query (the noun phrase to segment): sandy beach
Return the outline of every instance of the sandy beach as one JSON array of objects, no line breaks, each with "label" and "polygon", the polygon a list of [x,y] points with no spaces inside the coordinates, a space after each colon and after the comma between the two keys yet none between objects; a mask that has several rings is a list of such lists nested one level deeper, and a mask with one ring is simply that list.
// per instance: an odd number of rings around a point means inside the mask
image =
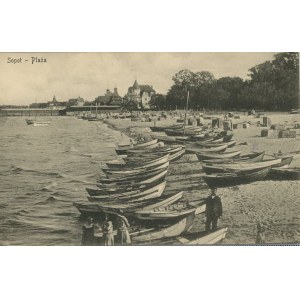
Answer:
[{"label": "sandy beach", "polygon": [[[266,243],[300,243],[300,204],[299,195],[300,181],[280,181],[266,180],[228,188],[219,188],[218,193],[222,198],[224,214],[218,223],[220,227],[228,227],[228,234],[222,244],[254,244],[256,236],[256,225],[258,221],[264,226]],[[233,121],[237,123],[248,122],[252,125],[248,128],[239,128],[232,131],[237,142],[235,149],[239,149],[246,153],[253,151],[265,151],[268,156],[281,150],[283,153],[300,151],[300,129],[292,129],[297,131],[296,138],[271,138],[261,137],[261,131],[264,127],[257,126],[258,122],[262,123],[262,116],[258,118],[240,113],[240,118]],[[203,171],[196,155],[185,155],[179,160],[170,165],[167,179],[167,185],[164,193],[166,194],[177,191],[184,191],[184,199],[190,201],[205,198],[209,195],[210,190],[202,178]],[[127,143],[129,135],[133,137],[137,134],[151,134],[149,126],[154,126],[153,122],[132,121],[128,119],[110,119],[105,120],[108,126],[121,132],[121,141]],[[271,124],[285,124],[294,125],[296,120],[300,125],[300,115],[294,115],[286,113],[265,113],[271,120]],[[191,231],[203,230],[205,219],[204,215],[198,215]],[[155,125],[160,126],[170,125],[176,123],[176,118],[168,116],[166,120],[157,121]],[[296,153],[290,167],[300,167],[300,155]],[[211,122],[209,119],[204,121]]]}]

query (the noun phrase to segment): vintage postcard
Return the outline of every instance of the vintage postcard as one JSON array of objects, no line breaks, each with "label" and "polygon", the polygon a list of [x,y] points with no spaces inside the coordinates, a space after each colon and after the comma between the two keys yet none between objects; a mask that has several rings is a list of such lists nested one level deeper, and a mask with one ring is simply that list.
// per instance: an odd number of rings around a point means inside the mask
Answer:
[{"label": "vintage postcard", "polygon": [[88,246],[139,245],[299,245],[300,239],[300,136],[299,54],[295,52],[175,53],[92,53],[0,53],[0,245],[84,245]]}]

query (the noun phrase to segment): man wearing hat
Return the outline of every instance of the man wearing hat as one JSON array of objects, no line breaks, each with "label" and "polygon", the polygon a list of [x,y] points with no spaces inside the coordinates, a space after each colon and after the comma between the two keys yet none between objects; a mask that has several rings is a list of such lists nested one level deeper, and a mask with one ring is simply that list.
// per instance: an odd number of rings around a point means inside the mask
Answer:
[{"label": "man wearing hat", "polygon": [[[223,211],[221,199],[216,193],[217,192],[217,188],[213,187],[212,189],[211,187],[211,195],[208,197],[206,205],[206,211],[205,213],[206,217],[206,221],[205,228],[206,232],[215,231],[217,230],[217,224],[218,220],[222,215]],[[212,229],[211,227],[212,224]]]}]

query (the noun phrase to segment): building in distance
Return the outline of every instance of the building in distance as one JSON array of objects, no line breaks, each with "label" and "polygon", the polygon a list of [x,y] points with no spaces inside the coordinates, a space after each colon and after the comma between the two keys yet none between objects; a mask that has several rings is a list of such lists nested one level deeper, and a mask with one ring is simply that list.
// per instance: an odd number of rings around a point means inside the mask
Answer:
[{"label": "building in distance", "polygon": [[123,101],[122,97],[119,95],[117,87],[116,89],[115,87],[113,92],[111,92],[108,88],[106,91],[105,95],[96,97],[94,103],[94,104],[98,106],[105,105],[114,105],[121,106]]},{"label": "building in distance", "polygon": [[149,109],[150,107],[150,101],[151,99],[156,93],[152,86],[148,85],[139,85],[137,81],[138,80],[135,80],[133,86],[128,88],[128,91],[125,97],[127,102],[133,102],[140,108],[145,109]]}]

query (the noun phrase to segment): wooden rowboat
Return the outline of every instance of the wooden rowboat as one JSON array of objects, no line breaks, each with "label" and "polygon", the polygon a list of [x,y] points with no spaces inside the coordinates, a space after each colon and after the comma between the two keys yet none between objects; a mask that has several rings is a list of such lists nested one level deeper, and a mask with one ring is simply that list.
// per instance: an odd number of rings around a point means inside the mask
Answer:
[{"label": "wooden rowboat", "polygon": [[102,169],[102,170],[105,174],[107,177],[112,178],[122,177],[123,178],[127,176],[138,175],[146,175],[147,173],[152,171],[155,170],[163,169],[169,166],[169,161],[166,162],[156,166],[154,166],[147,168],[136,168],[130,169],[118,170]]},{"label": "wooden rowboat", "polygon": [[166,181],[163,182],[153,187],[147,188],[143,190],[140,190],[127,192],[109,195],[102,195],[92,196],[88,197],[88,200],[92,202],[97,202],[101,201],[104,203],[105,201],[109,203],[114,203],[118,202],[121,203],[125,201],[132,202],[136,202],[149,199],[155,198],[161,196],[164,190],[166,185]]},{"label": "wooden rowboat", "polygon": [[138,163],[132,162],[120,164],[121,163],[115,163],[117,164],[111,163],[106,163],[110,170],[116,170],[116,171],[120,170],[120,172],[131,170],[135,170],[149,168],[159,165],[160,165],[168,161],[169,161],[169,156],[170,154],[169,153],[165,155],[164,156],[149,160],[144,160],[144,162],[143,164],[140,160]]},{"label": "wooden rowboat", "polygon": [[[155,139],[141,143],[137,143],[133,144],[133,148],[135,148],[135,149],[147,147],[157,143],[157,139]],[[131,148],[131,145],[130,144],[120,145],[122,144],[118,145],[118,149],[126,149]]]},{"label": "wooden rowboat", "polygon": [[108,192],[107,190],[103,190],[91,189],[87,188],[86,190],[90,196],[95,197],[97,197],[97,199],[104,198],[102,199],[107,199],[108,197],[111,199],[120,198],[129,196],[133,196],[138,194],[142,195],[144,193],[148,193],[154,191],[165,181],[161,180],[162,181],[157,183],[146,185],[142,185],[138,187],[131,188],[129,187],[125,190],[122,189]]},{"label": "wooden rowboat", "polygon": [[163,198],[156,199],[159,200],[159,201],[149,205],[145,206],[141,209],[138,211],[146,211],[158,209],[163,208],[167,206],[171,205],[177,202],[182,198],[183,194],[183,192],[178,192],[180,193],[173,194],[170,196],[166,196]]},{"label": "wooden rowboat", "polygon": [[145,211],[139,212],[139,211],[134,213],[134,217],[140,220],[160,221],[164,221],[168,220],[168,221],[185,217],[189,215],[191,213],[195,212],[196,208],[189,208],[185,209],[179,209],[176,211],[167,210],[165,211]]},{"label": "wooden rowboat", "polygon": [[225,163],[244,162],[257,162],[262,161],[265,153],[264,151],[262,152],[255,152],[247,154],[241,155],[235,158],[223,158],[206,160],[202,160],[203,163],[210,164],[220,164]]},{"label": "wooden rowboat", "polygon": [[154,156],[159,156],[169,154],[167,153],[171,154],[175,153],[185,148],[185,146],[178,146],[174,147],[164,147],[153,149],[134,149],[126,151],[127,159],[130,159],[130,157],[149,156],[153,155]]},{"label": "wooden rowboat", "polygon": [[262,168],[269,167],[274,167],[281,163],[281,159],[271,159],[273,160],[269,160],[258,162],[254,162],[250,163],[244,162],[238,162],[222,164],[208,164],[202,163],[202,167],[204,171],[208,174],[216,173],[231,172],[252,171],[258,170]]},{"label": "wooden rowboat", "polygon": [[160,179],[153,181],[149,183],[139,184],[141,183],[116,185],[112,187],[111,185],[102,185],[96,186],[98,187],[94,189],[92,188],[86,188],[86,190],[90,196],[94,196],[103,195],[107,196],[117,194],[126,193],[130,194],[130,193],[134,194],[139,191],[147,190],[148,189],[156,186],[161,183],[165,180],[165,176],[162,176]]},{"label": "wooden rowboat", "polygon": [[161,132],[168,129],[182,129],[183,127],[183,125],[181,124],[174,124],[174,125],[162,127],[157,126],[153,127],[150,127],[151,131],[154,132]]},{"label": "wooden rowboat", "polygon": [[163,226],[160,228],[153,228],[146,232],[140,231],[138,231],[131,233],[131,238],[133,243],[145,243],[160,239],[162,239],[177,236],[190,229],[192,225],[195,215],[193,211],[188,217],[186,217],[172,225]]},{"label": "wooden rowboat", "polygon": [[187,216],[194,211],[195,215],[204,212],[206,208],[206,201],[203,201],[196,206],[190,204],[186,202],[178,203],[174,204],[174,203],[168,205],[156,207],[151,209],[147,208],[143,208],[142,210],[138,210],[134,212],[133,217],[140,220],[157,221],[170,221],[176,219],[182,218]]},{"label": "wooden rowboat", "polygon": [[127,207],[125,203],[115,207],[104,207],[103,205],[96,203],[72,203],[78,209],[80,213],[85,214],[101,214],[104,212],[109,213],[113,213],[117,210],[122,209],[125,215],[129,216],[133,213],[138,210],[139,211],[155,209],[173,204],[177,202],[182,198],[183,192],[172,194],[167,196],[163,196],[156,198],[151,199],[147,202],[143,201],[144,202],[137,202],[130,204]]},{"label": "wooden rowboat", "polygon": [[228,230],[228,228],[221,228],[217,230],[208,234],[205,232],[199,232],[187,233],[183,234],[178,237],[173,241],[172,245],[211,245],[215,244],[219,242],[225,238]]},{"label": "wooden rowboat", "polygon": [[148,204],[151,204],[153,199],[149,199],[148,201],[139,202],[131,204],[123,203],[125,204],[117,204],[119,205],[113,204],[106,206],[105,204],[91,203],[90,202],[84,203],[74,202],[73,204],[78,210],[81,214],[86,215],[104,215],[105,213],[112,214],[119,213],[119,212],[121,208],[123,212],[126,216],[128,211],[129,212],[139,209]]},{"label": "wooden rowboat", "polygon": [[216,147],[200,148],[196,146],[188,146],[186,149],[186,153],[189,154],[197,154],[206,153],[213,152],[211,153],[221,152],[225,151],[228,146],[226,143],[225,145],[221,145]]},{"label": "wooden rowboat", "polygon": [[282,157],[278,156],[275,158],[281,158],[281,162],[277,164],[274,166],[272,167],[275,167],[288,168],[291,163],[293,159],[293,156],[284,156]]},{"label": "wooden rowboat", "polygon": [[224,187],[233,186],[241,184],[245,184],[250,183],[256,181],[263,180],[268,174],[271,168],[269,167],[265,167],[265,168],[253,171],[244,172],[224,173],[218,173],[210,175],[203,175],[203,178],[209,187]]},{"label": "wooden rowboat", "polygon": [[167,173],[167,169],[163,170],[157,170],[153,172],[152,172],[146,176],[135,178],[137,177],[128,178],[130,179],[125,178],[125,180],[117,180],[115,181],[110,179],[104,178],[100,179],[96,184],[98,188],[107,189],[111,189],[122,188],[130,186],[134,186],[144,184],[150,184],[158,181],[165,177]]},{"label": "wooden rowboat", "polygon": [[[153,140],[152,140],[150,144],[150,142],[142,144],[140,144],[145,146],[129,146],[125,145],[116,149],[115,150],[118,155],[122,155],[126,154],[128,150],[137,149],[153,149],[163,147],[163,143],[157,143],[157,139]],[[143,145],[146,144],[148,145]]]},{"label": "wooden rowboat", "polygon": [[184,130],[182,129],[167,129],[163,131],[169,136],[182,136],[184,135],[191,136],[199,134],[202,130],[202,128],[193,128],[189,129],[187,128],[186,127],[185,132],[183,135]]},{"label": "wooden rowboat", "polygon": [[271,168],[270,172],[268,176],[269,179],[286,180],[300,180],[300,168],[284,168],[280,167],[278,168]]},{"label": "wooden rowboat", "polygon": [[[127,152],[127,157],[122,158],[127,165],[130,165],[139,164],[142,162],[146,162],[149,160],[154,159],[163,155],[165,155],[166,152],[155,152],[151,153],[145,152],[143,153],[141,153],[132,155],[128,153]],[[180,158],[185,152],[185,147],[178,147],[177,146],[176,151],[170,151],[169,154],[170,154],[169,159],[170,162],[174,161]]]},{"label": "wooden rowboat", "polygon": [[166,144],[183,144],[184,142],[183,140],[177,139],[179,138],[174,136],[160,135],[156,134],[152,134],[151,136],[152,138],[156,138],[160,141]]},{"label": "wooden rowboat", "polygon": [[241,153],[241,151],[231,151],[233,152],[215,153],[204,152],[202,153],[196,153],[197,157],[199,161],[211,159],[230,159],[239,157]]},{"label": "wooden rowboat", "polygon": [[100,177],[98,181],[102,184],[106,184],[119,185],[123,184],[127,185],[131,183],[144,183],[151,182],[155,176],[159,176],[169,169],[167,164],[165,167],[147,172],[144,174],[140,174],[123,177],[116,178],[112,178]]},{"label": "wooden rowboat", "polygon": [[217,142],[219,143],[210,142],[203,145],[204,144],[199,144],[197,141],[196,144],[197,145],[204,148],[211,147],[216,147],[224,145],[227,145],[228,148],[230,148],[237,144],[236,143],[237,141],[235,140],[233,140],[229,142]]}]

